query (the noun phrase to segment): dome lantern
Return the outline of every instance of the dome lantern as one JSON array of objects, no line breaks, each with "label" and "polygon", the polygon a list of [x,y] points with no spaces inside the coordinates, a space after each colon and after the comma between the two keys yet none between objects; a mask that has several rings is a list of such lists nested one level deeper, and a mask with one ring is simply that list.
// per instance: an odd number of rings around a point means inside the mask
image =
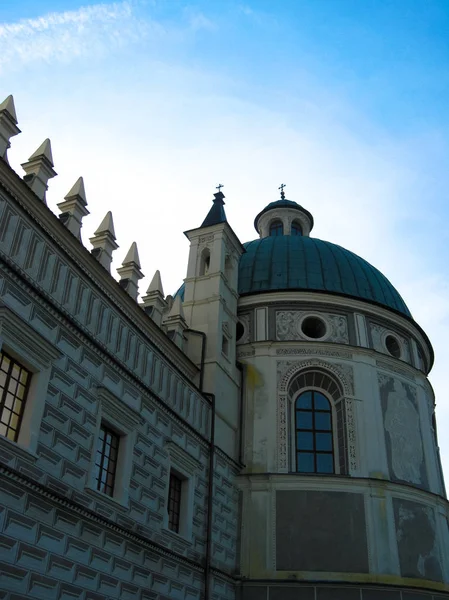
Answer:
[{"label": "dome lantern", "polygon": [[295,202],[286,199],[284,190],[285,184],[279,186],[281,198],[267,205],[256,217],[254,223],[255,228],[261,238],[284,235],[293,236],[309,236],[314,224],[313,217],[310,212]]}]

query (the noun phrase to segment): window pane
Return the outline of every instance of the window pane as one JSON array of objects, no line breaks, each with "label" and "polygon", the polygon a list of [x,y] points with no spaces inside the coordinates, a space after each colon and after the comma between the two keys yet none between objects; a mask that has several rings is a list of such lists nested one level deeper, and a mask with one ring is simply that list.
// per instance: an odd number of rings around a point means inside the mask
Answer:
[{"label": "window pane", "polygon": [[316,412],[315,415],[315,428],[319,430],[330,430],[331,428],[331,420],[330,413],[324,413]]},{"label": "window pane", "polygon": [[325,451],[332,451],[332,437],[330,433],[316,433],[316,450]]},{"label": "window pane", "polygon": [[297,446],[298,450],[313,450],[313,433],[311,432],[305,432],[301,431],[297,433]]},{"label": "window pane", "polygon": [[312,412],[305,412],[297,411],[296,414],[296,423],[297,429],[313,429]]},{"label": "window pane", "polygon": [[317,472],[324,473],[334,473],[333,462],[333,454],[317,454]]},{"label": "window pane", "polygon": [[120,437],[113,431],[102,425],[100,429],[99,436],[97,442],[97,451],[95,467],[95,473],[98,490],[110,496],[113,496],[117,461],[117,450],[119,446]]},{"label": "window pane", "polygon": [[305,392],[299,396],[296,402],[296,408],[307,409],[312,409],[312,393],[311,391],[309,392]]},{"label": "window pane", "polygon": [[298,453],[297,456],[298,462],[298,466],[297,468],[298,472],[314,472],[314,453]]},{"label": "window pane", "polygon": [[329,402],[326,397],[322,394],[318,392],[314,392],[314,408],[318,410],[330,410],[330,406]]}]

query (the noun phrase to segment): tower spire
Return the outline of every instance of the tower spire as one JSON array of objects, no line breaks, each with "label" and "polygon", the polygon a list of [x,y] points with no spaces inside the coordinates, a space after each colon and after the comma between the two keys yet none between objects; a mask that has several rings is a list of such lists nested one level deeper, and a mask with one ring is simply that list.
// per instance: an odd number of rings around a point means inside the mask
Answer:
[{"label": "tower spire", "polygon": [[219,190],[214,195],[213,205],[210,210],[203,222],[201,227],[206,227],[214,225],[221,223],[227,222],[226,215],[224,209],[224,201],[225,195],[220,191],[224,184],[220,184],[215,188]]}]

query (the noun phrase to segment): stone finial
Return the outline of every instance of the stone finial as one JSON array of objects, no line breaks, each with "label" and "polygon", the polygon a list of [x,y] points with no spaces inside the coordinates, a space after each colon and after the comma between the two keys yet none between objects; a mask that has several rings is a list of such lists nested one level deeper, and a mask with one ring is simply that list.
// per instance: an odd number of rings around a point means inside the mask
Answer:
[{"label": "stone finial", "polygon": [[90,241],[93,246],[91,253],[106,270],[110,272],[110,270],[112,259],[112,252],[119,247],[116,241],[112,214],[110,210],[104,218],[99,227],[98,227]]},{"label": "stone finial", "polygon": [[47,138],[29,158],[27,162],[21,165],[26,174],[23,179],[41,200],[46,204],[46,192],[48,188],[47,181],[57,175],[53,168],[53,163],[50,140]]},{"label": "stone finial", "polygon": [[167,310],[167,303],[164,298],[164,294],[163,289],[160,272],[157,270],[154,275],[148,288],[146,294],[142,299],[145,312],[150,315],[154,322],[159,326],[161,326],[163,313]]},{"label": "stone finial", "polygon": [[137,300],[138,292],[138,281],[144,277],[144,276],[140,269],[140,262],[136,242],[133,242],[129,250],[124,259],[121,267],[117,269],[117,273],[120,275],[120,279],[119,283],[122,288],[126,290],[129,295],[135,300]]},{"label": "stone finial", "polygon": [[9,95],[0,105],[0,158],[2,158],[8,163],[7,152],[10,146],[10,138],[22,132],[17,125],[17,117],[14,104],[13,96]]},{"label": "stone finial", "polygon": [[184,342],[184,332],[188,327],[185,319],[183,307],[180,295],[178,294],[174,299],[173,303],[168,313],[164,319],[164,324],[166,328],[167,334],[174,342],[177,345],[182,349]]},{"label": "stone finial", "polygon": [[87,204],[84,185],[83,178],[79,177],[62,202],[57,205],[61,211],[59,217],[61,221],[73,235],[75,235],[81,242],[81,236],[82,218],[90,213],[87,209]]}]

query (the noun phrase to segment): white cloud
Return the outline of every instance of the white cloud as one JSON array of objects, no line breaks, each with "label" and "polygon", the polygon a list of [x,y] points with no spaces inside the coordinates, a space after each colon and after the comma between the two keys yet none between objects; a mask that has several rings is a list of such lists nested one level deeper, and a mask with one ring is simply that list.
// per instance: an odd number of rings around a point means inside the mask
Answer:
[{"label": "white cloud", "polygon": [[153,35],[163,34],[163,28],[154,22],[139,19],[135,13],[133,2],[126,0],[122,2],[98,4],[81,8],[75,11],[52,13],[33,19],[25,19],[15,23],[0,23],[0,73],[8,69],[15,70],[29,64],[41,61],[67,62],[77,57],[89,57],[101,55],[111,49],[138,41],[147,35],[151,31]]}]

